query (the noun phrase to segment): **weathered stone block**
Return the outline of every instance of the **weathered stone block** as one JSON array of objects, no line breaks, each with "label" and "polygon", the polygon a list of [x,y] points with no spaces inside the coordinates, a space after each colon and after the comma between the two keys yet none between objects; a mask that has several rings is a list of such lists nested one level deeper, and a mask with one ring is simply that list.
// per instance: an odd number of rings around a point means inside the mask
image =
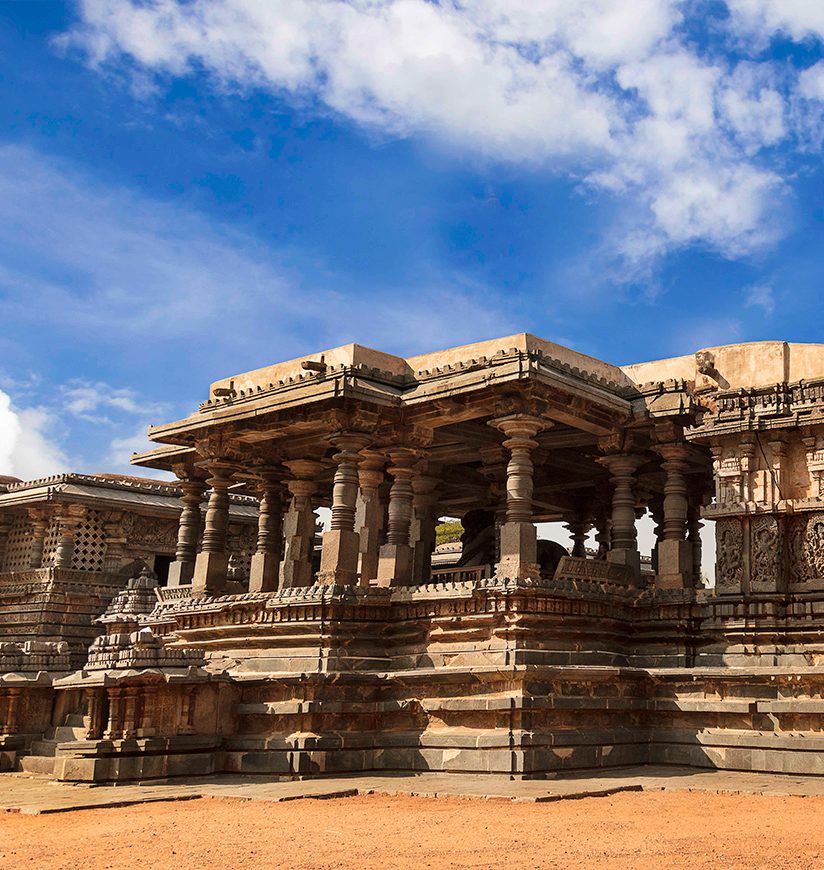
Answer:
[{"label": "weathered stone block", "polygon": [[380,549],[377,580],[379,586],[386,586],[405,585],[412,581],[413,551],[410,546],[403,544],[385,544]]},{"label": "weathered stone block", "polygon": [[693,582],[693,569],[694,551],[692,543],[685,540],[661,540],[658,546],[658,570],[656,580],[656,586],[663,589],[692,587]]},{"label": "weathered stone block", "polygon": [[537,560],[537,532],[535,526],[531,523],[515,522],[503,524],[500,529],[500,546],[501,558],[496,568],[496,576],[505,579],[537,579],[541,576]]},{"label": "weathered stone block", "polygon": [[280,559],[274,553],[255,553],[252,557],[250,570],[249,587],[249,592],[270,592],[277,590],[280,570]]},{"label": "weathered stone block", "polygon": [[197,557],[195,565],[192,583],[192,595],[196,597],[219,593],[225,585],[227,579],[228,553],[200,552]]},{"label": "weathered stone block", "polygon": [[619,548],[615,548],[607,552],[607,561],[618,564],[624,565],[631,569],[632,575],[635,579],[636,584],[640,583],[641,570],[640,555],[637,549]]},{"label": "weathered stone block", "polygon": [[357,580],[360,540],[358,533],[350,530],[332,530],[324,533],[318,582],[325,584],[355,585]]},{"label": "weathered stone block", "polygon": [[168,581],[167,586],[172,587],[183,586],[191,584],[194,573],[194,569],[195,565],[194,561],[186,562],[181,562],[175,561],[169,567]]}]

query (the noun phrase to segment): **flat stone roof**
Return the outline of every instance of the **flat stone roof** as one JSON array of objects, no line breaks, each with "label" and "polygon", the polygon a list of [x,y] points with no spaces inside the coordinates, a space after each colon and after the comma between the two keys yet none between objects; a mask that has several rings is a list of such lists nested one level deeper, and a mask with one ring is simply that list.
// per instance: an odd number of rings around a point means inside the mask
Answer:
[{"label": "flat stone roof", "polygon": [[[178,513],[181,508],[180,497],[183,491],[176,482],[165,482],[147,478],[116,474],[87,474],[65,473],[28,481],[21,481],[0,485],[0,508],[21,507],[51,501],[92,505],[150,510]],[[253,518],[257,517],[257,501],[253,497],[230,492],[230,514],[237,519]]]},{"label": "flat stone roof", "polygon": [[209,397],[214,397],[216,389],[252,390],[261,387],[266,388],[279,382],[298,377],[305,372],[304,363],[324,363],[328,368],[362,366],[382,371],[411,383],[420,375],[482,358],[488,359],[503,351],[517,350],[526,352],[538,351],[568,367],[576,369],[597,379],[612,382],[620,386],[631,386],[631,381],[618,367],[527,333],[518,333],[499,338],[404,358],[357,344],[349,344],[224,378],[211,384]]}]

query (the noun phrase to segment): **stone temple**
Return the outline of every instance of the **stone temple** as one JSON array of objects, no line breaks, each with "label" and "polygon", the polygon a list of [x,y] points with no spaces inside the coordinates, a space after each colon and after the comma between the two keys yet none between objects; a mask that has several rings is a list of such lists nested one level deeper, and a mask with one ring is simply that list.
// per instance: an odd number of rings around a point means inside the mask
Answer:
[{"label": "stone temple", "polygon": [[[135,465],[174,472],[177,485],[123,478],[73,476],[0,486],[0,767],[45,772],[65,781],[125,781],[217,772],[294,776],[353,771],[487,772],[535,778],[566,770],[657,763],[761,771],[824,774],[824,346],[766,342],[701,349],[696,354],[620,368],[525,334],[405,359],[353,344],[217,381],[192,416],[149,430],[157,449],[132,458]],[[443,516],[462,519],[463,545],[433,563],[436,525]],[[536,523],[564,522],[573,539],[570,551],[537,537]],[[636,522],[647,513],[656,525],[651,561],[639,555]],[[701,526],[715,526],[716,564],[702,565]],[[331,521],[317,548],[316,509],[331,508]]]}]

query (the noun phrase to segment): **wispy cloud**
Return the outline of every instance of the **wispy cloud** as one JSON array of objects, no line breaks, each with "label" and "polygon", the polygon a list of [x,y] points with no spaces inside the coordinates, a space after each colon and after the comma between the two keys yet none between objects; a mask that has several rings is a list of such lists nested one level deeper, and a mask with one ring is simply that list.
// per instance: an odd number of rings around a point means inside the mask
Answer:
[{"label": "wispy cloud", "polygon": [[774,312],[775,306],[774,292],[771,285],[762,283],[751,286],[745,290],[745,307],[759,307],[766,315],[770,315]]},{"label": "wispy cloud", "polygon": [[146,426],[141,425],[130,434],[112,439],[103,455],[100,469],[109,472],[117,472],[161,479],[168,479],[173,476],[166,472],[145,468],[136,469],[128,463],[132,454],[144,452],[158,446],[149,441],[146,432]]},{"label": "wispy cloud", "polygon": [[115,422],[104,413],[107,409],[119,416],[134,417],[144,417],[164,413],[167,409],[163,403],[150,401],[142,397],[133,389],[113,386],[103,382],[93,382],[80,379],[74,379],[60,387],[59,391],[62,396],[62,405],[65,412],[69,414],[91,422],[111,424]]},{"label": "wispy cloud", "polygon": [[[207,347],[215,358],[256,347],[269,358],[276,346],[278,359],[304,350],[306,336],[315,344],[324,336],[330,343],[389,341],[388,350],[417,352],[429,346],[431,333],[441,329],[455,343],[495,334],[507,321],[504,303],[457,277],[413,287],[352,287],[352,291],[315,256],[309,262],[301,251],[276,248],[229,226],[213,222],[183,205],[160,202],[124,188],[109,188],[70,165],[49,159],[25,147],[0,147],[0,315],[5,321],[74,334],[81,328],[85,343],[100,348],[130,343],[135,353],[189,353],[192,346]],[[93,403],[113,405],[110,398],[91,396],[87,387],[76,395],[77,408]],[[122,394],[113,398],[124,410],[132,397]],[[422,309],[428,309],[426,323],[413,324]]]},{"label": "wispy cloud", "polygon": [[[122,471],[139,430],[192,408],[179,406],[180,397],[170,393],[163,376],[164,366],[182,366],[217,377],[243,369],[242,358],[256,365],[354,341],[397,353],[412,353],[515,331],[509,304],[458,275],[414,286],[371,287],[359,285],[350,289],[316,257],[308,263],[300,251],[279,250],[182,206],[157,201],[123,188],[110,188],[66,163],[53,160],[25,147],[0,147],[0,322],[15,323],[18,329],[4,340],[24,349],[27,334],[46,342],[81,343],[85,354],[105,370],[106,359],[145,358],[139,389],[86,377],[46,386],[37,372],[3,377],[8,396],[31,411],[6,412],[0,461],[29,473],[37,467],[36,452],[41,451],[43,469],[71,461],[76,470],[100,471],[120,457]],[[209,376],[189,388],[192,403],[207,390]],[[65,450],[48,434],[56,430],[66,433]],[[203,357],[204,365],[190,364],[193,353]],[[22,436],[18,430],[22,419],[29,427]]]},{"label": "wispy cloud", "polygon": [[[824,36],[819,3],[781,3],[776,0],[728,0],[729,19],[720,16],[711,24],[712,44],[704,49],[688,36],[691,24],[706,24],[708,5],[666,0],[543,0],[470,0],[466,3],[387,0],[367,3],[324,0],[273,4],[226,0],[197,4],[165,0],[148,4],[134,0],[83,0],[79,22],[58,40],[64,48],[79,48],[95,68],[162,80],[206,69],[218,90],[259,89],[311,99],[367,128],[395,135],[422,134],[496,160],[531,163],[569,174],[600,195],[619,195],[624,206],[611,251],[625,261],[628,278],[668,251],[695,244],[708,245],[729,258],[741,257],[770,244],[783,232],[776,205],[786,193],[783,164],[771,158],[772,148],[793,140],[794,99],[819,99],[823,92],[809,75],[802,90],[787,66],[759,57],[756,46],[779,33],[796,40]],[[739,59],[720,50],[728,42],[738,44]]]}]

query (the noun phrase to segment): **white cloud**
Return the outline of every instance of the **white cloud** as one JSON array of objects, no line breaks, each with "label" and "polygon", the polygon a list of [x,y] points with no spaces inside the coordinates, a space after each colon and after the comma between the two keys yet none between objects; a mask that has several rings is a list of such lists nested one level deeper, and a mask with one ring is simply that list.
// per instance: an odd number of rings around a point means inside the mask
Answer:
[{"label": "white cloud", "polygon": [[802,41],[809,38],[824,39],[824,5],[818,0],[726,0],[736,31],[745,32],[766,39],[778,34],[782,34],[796,41]]},{"label": "white cloud", "polygon": [[71,470],[69,460],[60,445],[54,440],[55,416],[44,408],[19,409],[14,407],[8,394],[0,390],[0,475],[9,475],[28,480]]},{"label": "white cloud", "polygon": [[720,312],[712,317],[703,317],[699,315],[695,320],[685,318],[683,322],[679,323],[673,331],[670,340],[670,344],[673,354],[692,354],[698,349],[720,346],[742,340],[744,326],[741,320],[729,316],[725,317]]},{"label": "white cloud", "polygon": [[[76,379],[48,387],[26,375],[27,381],[4,377],[3,385],[17,401],[36,391],[38,410],[17,410],[5,399],[0,446],[0,472],[28,476],[59,471],[127,471],[131,450],[147,448],[146,427],[191,409],[208,388],[208,376],[176,410],[155,397],[170,395],[164,369],[179,363],[220,376],[242,367],[239,358],[259,364],[357,340],[400,353],[419,353],[436,345],[451,346],[516,331],[515,314],[484,288],[453,275],[415,287],[359,287],[356,295],[341,289],[339,280],[316,256],[306,269],[285,264],[292,254],[265,246],[253,237],[210,222],[192,210],[149,199],[127,190],[102,187],[95,179],[24,147],[0,147],[0,322],[27,325],[45,341],[65,330],[73,342],[81,338],[103,366],[109,354],[121,361],[127,345],[130,358],[146,360],[140,392],[93,379]],[[70,447],[71,464],[53,436],[56,430]],[[208,365],[193,365],[188,357],[208,352]],[[318,272],[325,286],[311,286]]]},{"label": "white cloud", "polygon": [[110,423],[114,422],[98,412],[107,409],[129,416],[141,416],[149,414],[162,413],[165,409],[162,404],[150,402],[142,398],[132,389],[115,387],[103,382],[92,382],[81,379],[75,379],[60,387],[64,410],[70,414],[93,422]]},{"label": "white cloud", "polygon": [[770,315],[774,312],[775,305],[774,292],[772,287],[768,284],[757,284],[750,287],[746,290],[746,298],[745,303],[746,307],[757,307],[762,309],[765,314]]},{"label": "white cloud", "polygon": [[[236,0],[189,3],[161,0],[149,4],[130,0],[83,0],[80,22],[62,38],[63,45],[80,47],[99,69],[122,69],[124,62],[139,75],[181,76],[203,68],[224,91],[261,88],[298,99],[320,100],[330,109],[371,128],[397,135],[427,134],[494,159],[545,165],[584,180],[590,189],[620,194],[626,204],[624,226],[615,246],[630,261],[652,258],[674,247],[703,242],[734,258],[769,244],[780,230],[773,208],[785,189],[779,172],[762,161],[760,153],[787,138],[787,101],[770,62],[722,62],[698,53],[679,28],[688,14],[706,14],[678,0],[472,0],[436,3],[417,0],[282,0],[276,3]],[[824,5],[788,0],[730,0],[733,28],[739,35],[787,30],[796,39],[818,31]]]},{"label": "white cloud", "polygon": [[139,468],[130,465],[130,458],[133,453],[141,453],[152,449],[158,446],[148,440],[147,433],[148,424],[141,424],[132,434],[112,439],[103,461],[105,467],[98,470],[109,472],[118,472],[126,474],[163,480],[175,478],[167,472],[146,468]]},{"label": "white cloud", "polygon": [[824,61],[821,61],[801,73],[799,83],[799,92],[802,97],[811,100],[824,101]]},{"label": "white cloud", "polygon": [[778,89],[778,83],[768,65],[743,62],[738,65],[721,90],[719,96],[719,107],[734,134],[750,154],[763,147],[774,145],[781,141],[787,134],[785,119],[786,111],[784,98]]},{"label": "white cloud", "polygon": [[[386,342],[398,352],[420,352],[429,346],[432,332],[448,332],[451,344],[495,335],[512,325],[506,312],[480,288],[447,278],[437,287],[360,287],[354,298],[336,289],[339,281],[315,255],[309,263],[300,252],[274,248],[230,227],[212,223],[193,210],[147,198],[126,189],[107,188],[67,164],[51,160],[25,147],[0,146],[0,247],[15,254],[0,258],[0,321],[30,324],[40,330],[69,330],[75,339],[78,323],[94,338],[97,348],[131,346],[136,354],[152,355],[161,345],[168,360],[170,348],[181,355],[206,346],[217,364],[224,355],[233,359],[255,347],[267,357],[275,345],[282,359],[305,351],[304,334],[314,343]],[[102,384],[80,382],[67,385],[69,411],[88,414],[105,407],[135,414],[143,397]],[[443,308],[445,298],[462,314],[459,321]],[[323,273],[325,287],[311,287],[314,273]],[[410,326],[422,309],[429,312],[426,323]],[[387,327],[391,320],[404,325],[403,330]],[[157,413],[154,404],[145,413]]]}]

